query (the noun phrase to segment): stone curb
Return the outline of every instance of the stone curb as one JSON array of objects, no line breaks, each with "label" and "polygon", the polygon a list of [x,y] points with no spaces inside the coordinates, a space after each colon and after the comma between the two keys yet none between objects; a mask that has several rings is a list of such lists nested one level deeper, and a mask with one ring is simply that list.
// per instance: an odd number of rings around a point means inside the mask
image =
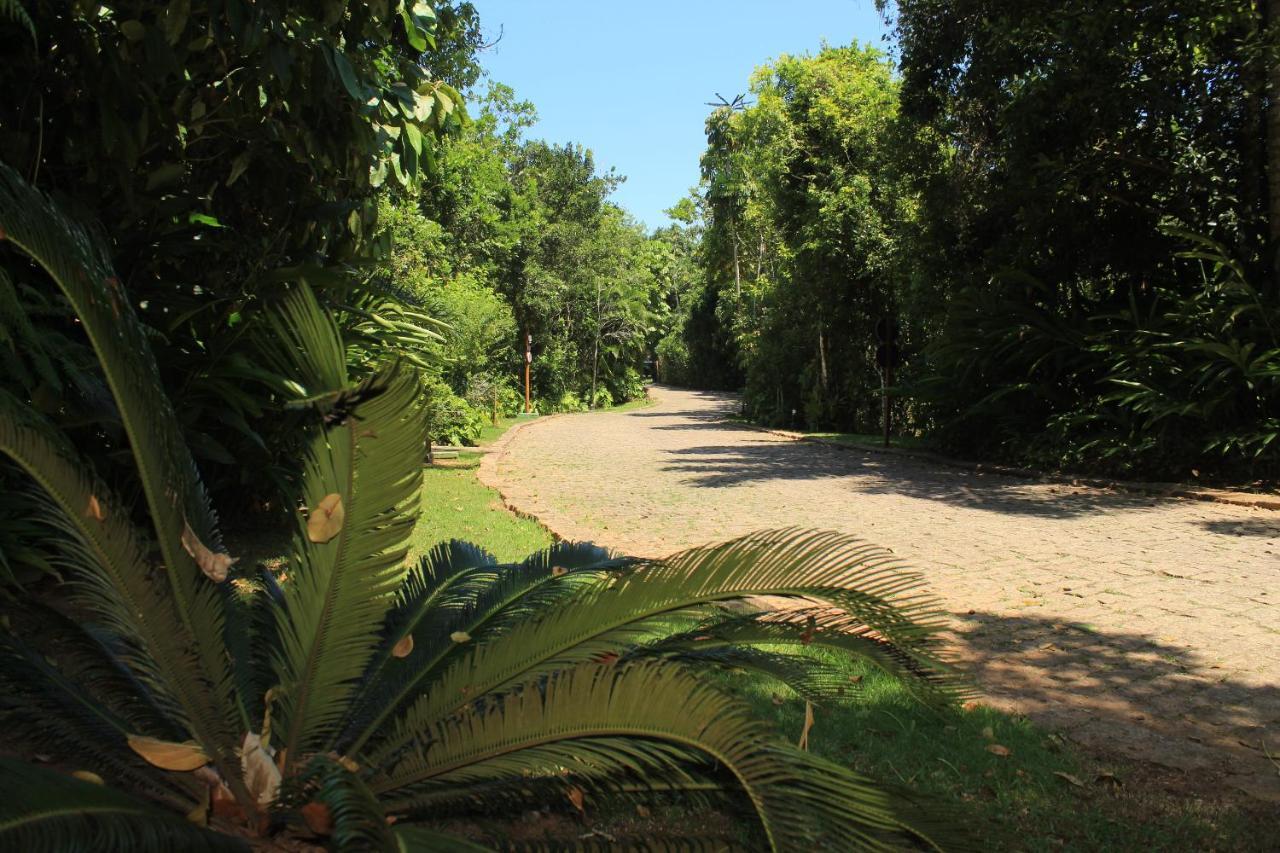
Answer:
[{"label": "stone curb", "polygon": [[1028,469],[988,463],[971,462],[944,456],[931,452],[840,441],[726,419],[738,426],[793,440],[850,450],[901,456],[972,471],[1071,486],[1080,486],[1164,497],[1172,497],[1280,511],[1280,495],[1203,488],[1171,483],[1143,483],[1054,474]]}]

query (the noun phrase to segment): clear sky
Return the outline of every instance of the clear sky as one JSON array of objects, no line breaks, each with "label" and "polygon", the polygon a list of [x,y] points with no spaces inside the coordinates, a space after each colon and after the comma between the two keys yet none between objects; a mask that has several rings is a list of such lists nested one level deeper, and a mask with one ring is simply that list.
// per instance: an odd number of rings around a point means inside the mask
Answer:
[{"label": "clear sky", "polygon": [[858,41],[884,47],[885,27],[872,0],[580,0],[474,0],[488,42],[502,38],[479,58],[493,80],[512,86],[519,98],[534,102],[541,120],[527,135],[557,143],[577,142],[592,150],[600,169],[614,167],[627,178],[614,199],[650,228],[668,222],[663,213],[699,181],[699,158],[705,146],[704,122],[717,92],[729,99],[746,91],[752,69],[779,55],[818,51],[824,39],[835,46]]}]

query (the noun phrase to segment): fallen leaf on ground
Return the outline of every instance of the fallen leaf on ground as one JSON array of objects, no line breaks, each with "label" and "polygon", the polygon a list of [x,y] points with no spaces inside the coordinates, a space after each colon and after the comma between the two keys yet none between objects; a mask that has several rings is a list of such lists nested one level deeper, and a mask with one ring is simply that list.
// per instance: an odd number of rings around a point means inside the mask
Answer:
[{"label": "fallen leaf on ground", "polygon": [[551,573],[552,577],[559,577],[564,575],[568,573],[568,569],[560,566],[556,566],[552,568]]},{"label": "fallen leaf on ground", "polygon": [[806,701],[805,712],[805,717],[802,732],[798,744],[798,748],[807,751],[809,748],[809,735],[814,722],[813,707],[810,701]]},{"label": "fallen leaf on ground", "polygon": [[636,811],[638,816],[646,818],[650,816],[651,812],[649,808],[643,804],[636,804]]},{"label": "fallen leaf on ground", "polygon": [[566,792],[566,796],[576,809],[585,816],[585,810],[584,805],[585,797],[583,791],[577,787],[570,787]]},{"label": "fallen leaf on ground", "polygon": [[97,497],[93,495],[90,495],[85,513],[86,517],[92,518],[97,521],[101,522],[105,521],[106,515]]},{"label": "fallen leaf on ground", "polygon": [[1010,750],[1006,747],[999,744],[994,743],[987,745],[986,750],[990,753],[998,756],[1005,757],[1010,754]]},{"label": "fallen leaf on ground", "polygon": [[1076,787],[1084,788],[1086,784],[1073,775],[1062,771],[1054,771],[1054,775],[1062,779]]},{"label": "fallen leaf on ground", "polygon": [[106,785],[101,776],[91,771],[83,770],[72,772],[71,776],[77,779],[99,785]]},{"label": "fallen leaf on ground", "polygon": [[149,763],[161,769],[183,772],[194,771],[208,763],[210,759],[203,751],[199,744],[194,741],[179,743],[168,742],[145,736],[130,735],[127,740],[131,749]]},{"label": "fallen leaf on ground", "polygon": [[335,492],[324,497],[315,508],[310,510],[307,525],[308,538],[313,543],[324,544],[330,541],[341,531],[345,518],[345,509],[340,495]]},{"label": "fallen leaf on ground", "polygon": [[992,726],[987,726],[982,729],[982,735],[985,739],[993,741],[995,740],[995,736],[994,731]]},{"label": "fallen leaf on ground", "polygon": [[459,644],[469,642],[471,639],[471,635],[463,631],[458,631],[451,633],[450,638],[453,642]]}]

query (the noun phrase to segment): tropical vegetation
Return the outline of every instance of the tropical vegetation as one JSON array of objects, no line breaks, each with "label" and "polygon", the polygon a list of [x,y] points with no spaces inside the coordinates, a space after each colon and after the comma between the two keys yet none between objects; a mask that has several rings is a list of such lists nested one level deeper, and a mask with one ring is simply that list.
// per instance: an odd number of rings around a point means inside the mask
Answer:
[{"label": "tropical vegetation", "polygon": [[1143,476],[1274,482],[1280,473],[1280,276],[1277,272],[1280,190],[1276,4],[1191,0],[1127,3],[900,0],[881,4],[896,33],[895,57],[867,47],[827,47],[812,56],[784,56],[758,70],[745,97],[716,108],[707,121],[699,279],[660,365],[669,380],[710,387],[744,388],[747,415],[769,424],[856,433],[879,432],[881,383],[888,384],[895,432],[923,437],[952,452],[1035,465]]},{"label": "tropical vegetation", "polygon": [[0,221],[7,243],[43,270],[80,320],[119,410],[141,490],[140,507],[101,479],[59,428],[12,394],[0,398],[0,448],[40,486],[46,516],[65,533],[58,561],[71,595],[8,617],[0,662],[6,720],[46,755],[50,768],[4,759],[0,838],[13,849],[239,849],[306,836],[342,849],[433,850],[448,842],[434,824],[471,813],[490,815],[565,795],[575,804],[684,795],[754,816],[746,841],[778,849],[874,847],[911,838],[936,846],[942,839],[916,805],[840,766],[785,743],[701,673],[718,668],[779,679],[816,703],[855,688],[843,671],[807,653],[822,648],[867,660],[913,685],[924,701],[951,702],[958,687],[935,652],[935,614],[917,591],[921,581],[884,550],[842,535],[788,531],[764,533],[654,561],[616,557],[590,545],[560,545],[522,562],[502,565],[476,547],[451,541],[407,566],[405,559],[419,497],[425,429],[415,369],[394,359],[354,382],[338,325],[304,282],[295,283],[267,320],[275,331],[269,367],[299,385],[309,418],[301,427],[302,476],[291,558],[282,574],[234,567],[140,324],[96,239],[8,167],[0,167]]}]

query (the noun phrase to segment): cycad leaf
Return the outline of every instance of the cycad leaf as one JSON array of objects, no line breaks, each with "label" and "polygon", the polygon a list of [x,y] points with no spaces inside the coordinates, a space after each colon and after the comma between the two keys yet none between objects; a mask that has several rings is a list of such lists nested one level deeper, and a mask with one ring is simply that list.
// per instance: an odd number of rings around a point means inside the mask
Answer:
[{"label": "cycad leaf", "polygon": [[529,685],[485,709],[437,723],[418,734],[419,748],[399,762],[386,778],[375,781],[373,791],[385,796],[410,786],[415,795],[504,777],[519,786],[525,778],[554,775],[597,760],[620,761],[615,750],[589,750],[592,739],[627,737],[667,745],[666,761],[681,759],[693,767],[721,766],[752,806],[770,846],[774,850],[831,849],[887,849],[889,840],[906,830],[896,815],[894,802],[874,784],[839,766],[780,744],[766,727],[752,720],[748,709],[680,667],[648,663],[628,666],[585,666],[555,674],[541,686]]},{"label": "cycad leaf", "polygon": [[180,626],[164,642],[187,650],[197,664],[179,696],[193,733],[227,770],[231,766],[238,739],[235,733],[237,714],[229,665],[221,646],[222,615],[217,591],[182,547],[182,532],[186,524],[212,550],[222,550],[215,518],[164,388],[144,329],[103,251],[82,227],[66,218],[48,198],[25,182],[12,168],[0,163],[0,233],[42,266],[71,304],[96,353],[122,417],[159,545]]},{"label": "cycad leaf", "polygon": [[153,807],[108,786],[99,785],[9,759],[0,759],[0,848],[31,853],[165,853],[172,851],[248,851],[249,846],[241,840],[201,829],[181,818]]},{"label": "cycad leaf", "polygon": [[364,764],[379,764],[427,724],[462,709],[477,698],[566,665],[627,651],[637,644],[671,632],[671,617],[701,612],[720,602],[767,601],[766,595],[785,605],[813,606],[815,600],[834,604],[915,661],[925,672],[939,667],[933,646],[937,623],[932,601],[914,594],[922,581],[885,550],[841,533],[782,530],[754,534],[717,546],[696,549],[645,565],[619,578],[610,578],[583,589],[563,606],[510,629],[488,643],[480,643],[442,671],[403,716],[390,736],[360,760]]},{"label": "cycad leaf", "polygon": [[311,445],[304,472],[306,506],[315,507],[328,495],[339,494],[346,511],[344,522],[333,538],[319,544],[300,532],[295,544],[296,560],[277,621],[281,645],[276,670],[282,689],[280,708],[284,744],[291,759],[325,746],[344,712],[354,688],[376,648],[379,631],[403,575],[408,537],[414,523],[426,436],[424,420],[414,406],[419,392],[416,373],[392,366],[375,380],[385,391],[359,406],[343,424],[318,432]]}]

